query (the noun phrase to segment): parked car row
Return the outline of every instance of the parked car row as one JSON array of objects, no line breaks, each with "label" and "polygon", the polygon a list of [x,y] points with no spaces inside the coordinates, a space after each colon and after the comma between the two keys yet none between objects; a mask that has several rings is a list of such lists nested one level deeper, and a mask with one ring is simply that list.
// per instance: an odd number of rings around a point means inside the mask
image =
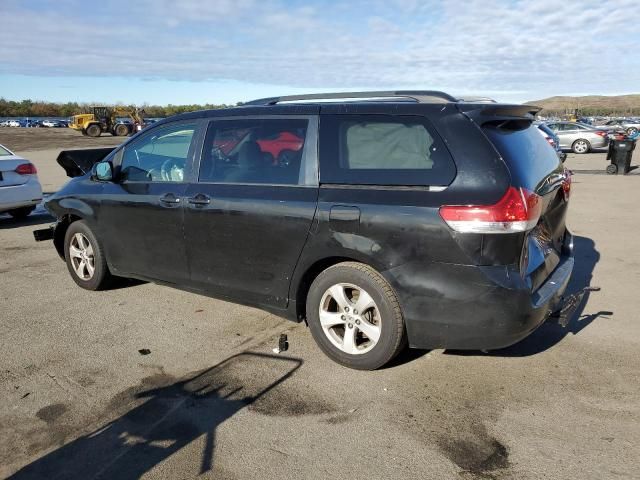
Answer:
[{"label": "parked car row", "polygon": [[43,120],[33,119],[8,119],[0,122],[0,127],[11,127],[34,128],[64,128],[68,127],[68,120],[48,119]]},{"label": "parked car row", "polygon": [[596,125],[597,128],[607,129],[609,131],[622,131],[628,135],[632,136],[636,134],[640,131],[640,119],[613,119],[606,122],[601,123]]}]

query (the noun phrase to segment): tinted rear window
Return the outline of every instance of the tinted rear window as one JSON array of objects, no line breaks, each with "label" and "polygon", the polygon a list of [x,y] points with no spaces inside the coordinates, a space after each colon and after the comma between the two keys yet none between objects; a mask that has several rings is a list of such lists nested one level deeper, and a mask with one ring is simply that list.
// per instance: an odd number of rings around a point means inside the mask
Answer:
[{"label": "tinted rear window", "polygon": [[365,185],[407,185],[411,186],[448,185],[455,176],[455,166],[448,152],[437,135],[424,117],[412,116],[370,115],[327,115],[321,117],[320,132],[320,154],[321,158],[320,175],[322,183]]},{"label": "tinted rear window", "polygon": [[523,186],[533,191],[543,179],[555,170],[562,170],[562,165],[553,147],[536,131],[537,127],[532,125],[527,128],[518,130],[504,129],[491,125],[485,125],[483,129],[507,164],[516,186]]}]

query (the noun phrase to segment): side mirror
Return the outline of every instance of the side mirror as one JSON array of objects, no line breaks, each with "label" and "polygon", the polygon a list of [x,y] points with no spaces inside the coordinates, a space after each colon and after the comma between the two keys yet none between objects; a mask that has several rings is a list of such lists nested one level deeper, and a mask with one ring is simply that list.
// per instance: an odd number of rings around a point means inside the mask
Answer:
[{"label": "side mirror", "polygon": [[93,165],[92,169],[91,178],[100,181],[113,181],[113,169],[111,163],[107,161],[102,161],[104,162],[99,162]]}]

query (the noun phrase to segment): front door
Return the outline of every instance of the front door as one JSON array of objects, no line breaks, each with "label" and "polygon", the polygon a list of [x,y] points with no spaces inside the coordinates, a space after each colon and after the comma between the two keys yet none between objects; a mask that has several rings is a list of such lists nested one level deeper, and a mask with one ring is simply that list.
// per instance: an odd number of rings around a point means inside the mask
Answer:
[{"label": "front door", "polygon": [[244,303],[286,307],[290,280],[311,226],[316,207],[318,192],[317,157],[317,120],[315,116],[280,116],[267,118],[220,119],[210,122],[204,142],[198,180],[188,186],[185,205],[185,233],[192,281],[197,287],[229,297]]},{"label": "front door", "polygon": [[99,225],[109,260],[118,273],[136,275],[172,283],[186,283],[189,278],[183,227],[184,212],[183,203],[195,148],[194,139],[198,126],[197,122],[176,122],[156,127],[124,147],[114,158],[116,182],[105,184],[101,200]]}]

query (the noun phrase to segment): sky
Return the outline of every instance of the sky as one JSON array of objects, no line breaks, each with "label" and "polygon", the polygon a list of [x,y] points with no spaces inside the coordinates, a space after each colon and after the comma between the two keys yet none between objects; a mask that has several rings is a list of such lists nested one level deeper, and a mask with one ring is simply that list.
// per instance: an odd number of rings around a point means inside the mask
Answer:
[{"label": "sky", "polygon": [[483,95],[502,101],[522,102],[557,95],[571,95],[640,93],[640,7],[637,0],[484,0],[480,1],[390,0],[353,1],[245,0],[146,0],[89,2],[85,0],[0,0],[0,98],[136,104],[232,104],[266,96],[319,92],[383,89],[439,89],[455,95]]}]

